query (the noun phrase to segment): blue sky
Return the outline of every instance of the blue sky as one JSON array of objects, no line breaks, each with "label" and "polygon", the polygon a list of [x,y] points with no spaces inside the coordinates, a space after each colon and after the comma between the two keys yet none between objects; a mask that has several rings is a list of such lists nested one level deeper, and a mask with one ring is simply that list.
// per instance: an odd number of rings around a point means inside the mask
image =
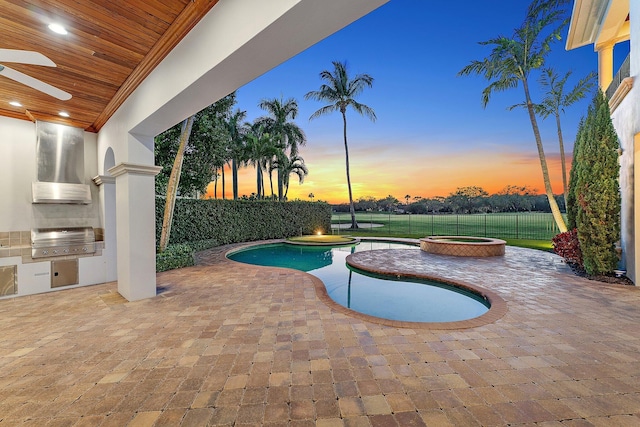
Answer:
[{"label": "blue sky", "polygon": [[[344,172],[344,154],[341,119],[338,113],[308,122],[309,116],[323,104],[304,100],[304,94],[320,87],[319,71],[331,68],[332,60],[347,61],[352,73],[367,73],[374,77],[374,87],[364,92],[359,100],[375,109],[378,119],[375,123],[349,112],[349,141],[355,197],[394,195],[399,198],[408,193],[421,196],[446,195],[460,185],[484,185],[491,192],[510,184],[543,188],[533,133],[525,109],[508,111],[506,107],[523,101],[522,88],[495,94],[485,109],[481,102],[481,92],[488,82],[479,76],[458,77],[457,73],[472,60],[484,58],[491,50],[477,43],[501,35],[509,36],[523,20],[528,1],[489,0],[446,2],[419,0],[392,0],[380,8],[239,89],[237,107],[246,110],[250,121],[264,113],[257,106],[260,99],[279,97],[298,99],[300,113],[296,121],[306,132],[308,143],[301,151],[311,172],[303,186],[292,184],[290,194],[304,199],[310,191],[318,198],[334,202],[347,200]],[[597,68],[597,55],[590,46],[567,52],[563,40],[555,44],[546,64],[561,73],[573,70],[570,87],[580,78]],[[556,192],[561,192],[556,130],[554,121],[548,119],[540,124]],[[568,109],[562,119],[567,152],[571,152],[579,118],[585,114],[590,98]],[[539,99],[536,80],[538,76],[532,75],[533,97]],[[620,62],[627,53],[616,54],[616,62]],[[253,191],[249,187],[241,194]]]}]

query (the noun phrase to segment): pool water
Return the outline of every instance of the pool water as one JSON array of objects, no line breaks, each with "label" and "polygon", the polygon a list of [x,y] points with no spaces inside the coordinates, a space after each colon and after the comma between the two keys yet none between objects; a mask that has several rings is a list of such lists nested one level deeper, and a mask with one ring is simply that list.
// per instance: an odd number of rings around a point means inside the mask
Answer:
[{"label": "pool water", "polygon": [[465,320],[477,317],[488,311],[490,305],[482,297],[471,292],[438,282],[425,280],[396,280],[391,276],[379,276],[351,268],[346,263],[346,257],[352,253],[369,250],[388,249],[403,249],[420,251],[419,247],[404,244],[366,241],[352,246],[330,247],[296,246],[283,243],[254,246],[228,255],[228,259],[249,264],[291,268],[307,272],[319,278],[324,284],[330,297],[340,305],[365,314],[386,319],[415,322],[448,322]]}]

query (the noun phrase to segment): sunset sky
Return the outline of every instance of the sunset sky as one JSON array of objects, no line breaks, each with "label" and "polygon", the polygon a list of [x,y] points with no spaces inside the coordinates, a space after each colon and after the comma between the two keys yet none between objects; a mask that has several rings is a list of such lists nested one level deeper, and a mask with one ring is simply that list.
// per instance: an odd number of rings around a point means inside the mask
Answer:
[{"label": "sunset sky", "polygon": [[[265,114],[256,105],[264,98],[296,98],[300,112],[295,121],[306,133],[308,143],[300,151],[310,172],[301,186],[292,174],[289,198],[307,200],[310,192],[316,199],[335,203],[348,202],[341,115],[337,113],[310,121],[309,117],[324,104],[304,100],[304,94],[320,87],[319,71],[332,68],[331,60],[347,61],[351,73],[367,73],[374,78],[373,88],[365,91],[358,100],[375,110],[378,120],[374,123],[350,110],[347,114],[352,186],[355,199],[372,196],[380,199],[390,194],[401,200],[405,196],[446,196],[458,187],[476,185],[493,194],[507,185],[525,185],[543,191],[543,183],[535,142],[526,109],[508,111],[507,107],[522,102],[524,97],[522,87],[494,95],[486,109],[482,107],[481,92],[489,83],[481,77],[457,77],[457,73],[473,59],[482,59],[489,54],[490,48],[477,43],[501,35],[509,36],[522,21],[529,1],[481,0],[465,0],[457,2],[435,2],[420,0],[392,0],[384,6],[237,90],[238,108],[245,110],[250,121]],[[573,69],[568,88],[597,67],[597,55],[590,46],[567,52],[563,40],[555,44],[546,64],[562,74]],[[560,161],[555,122],[551,119],[539,122],[555,193],[562,193]],[[562,119],[566,151],[570,158],[578,123],[591,101],[590,97],[568,109]],[[247,168],[241,171],[239,179],[240,195],[256,192],[255,169]],[[535,102],[540,99],[537,84],[538,74],[533,74],[531,83]],[[615,63],[624,59],[627,53],[615,51]],[[227,198],[231,193],[230,172],[227,176]]]}]

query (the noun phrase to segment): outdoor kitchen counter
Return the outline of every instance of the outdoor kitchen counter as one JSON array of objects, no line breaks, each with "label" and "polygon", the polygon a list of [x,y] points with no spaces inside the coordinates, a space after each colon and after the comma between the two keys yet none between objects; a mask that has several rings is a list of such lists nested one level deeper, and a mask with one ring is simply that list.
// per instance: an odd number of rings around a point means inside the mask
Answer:
[{"label": "outdoor kitchen counter", "polygon": [[0,258],[15,256],[30,255],[31,251],[31,244],[30,231],[13,231],[9,232],[0,232]]}]

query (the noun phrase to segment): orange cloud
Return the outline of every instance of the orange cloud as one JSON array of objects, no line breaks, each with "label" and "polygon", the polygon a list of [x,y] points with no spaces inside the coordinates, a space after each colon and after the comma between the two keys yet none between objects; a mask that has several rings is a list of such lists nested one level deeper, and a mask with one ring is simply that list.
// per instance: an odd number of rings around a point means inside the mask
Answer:
[{"label": "orange cloud", "polygon": [[[540,165],[537,153],[506,151],[498,151],[495,147],[467,150],[462,147],[455,150],[444,150],[438,146],[433,151],[427,146],[388,144],[355,144],[350,150],[350,166],[353,198],[368,197],[382,198],[390,194],[399,199],[403,199],[405,195],[427,197],[447,195],[459,187],[470,186],[479,186],[493,194],[508,185],[526,185],[543,193],[544,187]],[[288,198],[307,200],[309,193],[313,193],[316,200],[323,200],[332,203],[348,202],[343,144],[336,143],[315,145],[310,144],[304,148],[302,154],[309,169],[309,174],[302,185],[298,184],[297,177],[292,175]],[[547,160],[553,189],[556,194],[562,193],[562,179],[559,153],[547,153]],[[254,168],[243,168],[239,173],[239,195],[248,195],[256,191],[256,176]],[[231,199],[231,172],[226,170],[226,197]],[[209,188],[208,194],[213,197],[213,182]],[[218,197],[222,197],[221,186],[219,182]],[[265,178],[268,194],[269,190],[268,177]],[[566,162],[570,166],[570,157]]]}]

